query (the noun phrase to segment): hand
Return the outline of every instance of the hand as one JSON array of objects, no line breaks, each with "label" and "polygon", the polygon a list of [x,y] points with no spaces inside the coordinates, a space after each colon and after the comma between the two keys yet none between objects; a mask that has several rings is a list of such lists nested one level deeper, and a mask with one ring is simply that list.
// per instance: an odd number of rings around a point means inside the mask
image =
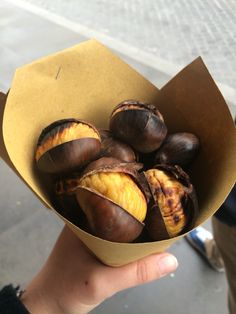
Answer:
[{"label": "hand", "polygon": [[31,314],[52,314],[50,313],[82,314],[87,313],[107,298],[121,290],[156,280],[174,271],[177,267],[177,261],[175,257],[168,253],[155,254],[124,266],[115,268],[104,265],[95,258],[78,238],[69,228],[65,226],[60,235],[51,254],[42,269],[39,273],[26,288],[26,290],[22,297],[22,301]]}]

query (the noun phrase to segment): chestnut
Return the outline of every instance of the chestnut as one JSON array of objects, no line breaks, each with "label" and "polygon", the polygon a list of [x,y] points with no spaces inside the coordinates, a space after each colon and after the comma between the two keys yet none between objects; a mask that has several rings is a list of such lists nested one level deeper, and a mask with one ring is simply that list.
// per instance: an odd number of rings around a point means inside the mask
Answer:
[{"label": "chestnut", "polygon": [[91,163],[80,178],[78,187],[76,189],[76,194],[77,200],[87,217],[88,223],[91,229],[91,233],[103,239],[115,242],[131,242],[140,235],[144,226],[143,222],[146,216],[147,208],[147,204],[145,196],[141,190],[136,179],[138,175],[135,164],[133,167],[129,164],[118,161],[116,159],[104,157]]},{"label": "chestnut", "polygon": [[96,158],[100,152],[101,146],[101,139],[98,130],[92,125],[84,121],[75,119],[62,119],[54,122],[44,129],[39,137],[35,155],[36,162],[39,169],[44,172],[56,174],[72,171],[80,168]]},{"label": "chestnut", "polygon": [[155,156],[155,163],[160,164],[178,165],[182,167],[188,166],[192,161],[196,155],[198,151],[199,147],[199,140],[195,134],[191,133],[183,132],[181,133],[175,133],[168,136],[167,137],[162,145],[158,150]]},{"label": "chestnut", "polygon": [[145,172],[145,176],[151,192],[152,197],[149,203],[149,211],[147,215],[146,224],[147,229],[150,236],[153,240],[162,240],[174,237],[188,230],[193,224],[198,212],[198,206],[196,194],[193,186],[190,182],[189,177],[179,166],[157,165],[155,169],[151,169]]},{"label": "chestnut", "polygon": [[127,144],[115,138],[109,130],[101,130],[99,131],[101,138],[101,148],[100,157],[113,157],[118,159],[124,162],[135,162],[137,157],[136,156],[135,151]]},{"label": "chestnut", "polygon": [[114,136],[127,143],[139,152],[143,153],[147,153],[152,152],[158,149],[162,143],[166,136],[167,132],[167,128],[164,122],[164,120],[161,114],[154,105],[145,103],[135,100],[126,100],[121,103],[115,107],[111,115],[110,122],[110,130],[113,132]]}]

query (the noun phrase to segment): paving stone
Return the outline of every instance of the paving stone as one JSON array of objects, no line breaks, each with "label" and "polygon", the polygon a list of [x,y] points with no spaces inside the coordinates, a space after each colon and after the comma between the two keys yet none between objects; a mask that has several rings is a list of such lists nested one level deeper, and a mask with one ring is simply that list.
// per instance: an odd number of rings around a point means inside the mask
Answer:
[{"label": "paving stone", "polygon": [[40,202],[30,190],[4,162],[0,160],[0,198],[0,236],[5,231],[9,229],[15,225],[19,223],[27,217],[32,215],[37,212],[44,207]]},{"label": "paving stone", "polygon": [[33,215],[25,217],[22,221],[6,231],[0,234],[0,286],[10,283],[26,285],[40,269],[48,256],[62,228],[63,224],[50,210],[41,210],[34,213]]}]

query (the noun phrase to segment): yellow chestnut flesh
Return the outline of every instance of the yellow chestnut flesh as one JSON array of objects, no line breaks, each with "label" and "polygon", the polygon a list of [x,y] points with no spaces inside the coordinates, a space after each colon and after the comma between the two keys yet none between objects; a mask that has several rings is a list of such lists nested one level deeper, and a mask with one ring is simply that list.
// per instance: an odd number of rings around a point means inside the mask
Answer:
[{"label": "yellow chestnut flesh", "polygon": [[131,178],[130,176],[124,173],[106,172],[99,172],[88,176],[81,180],[80,186],[89,188],[94,190],[115,203],[128,212],[134,217],[141,222],[145,219],[147,211],[147,207],[146,200],[142,192]]},{"label": "yellow chestnut flesh", "polygon": [[149,183],[152,188],[153,195],[161,211],[165,224],[165,225],[170,237],[174,237],[180,233],[186,225],[187,221],[181,201],[185,194],[183,185],[173,177],[168,175],[164,171],[156,169],[152,169],[147,171],[146,172],[146,176]]},{"label": "yellow chestnut flesh", "polygon": [[[131,105],[125,110],[143,110],[143,108],[136,105]],[[112,115],[110,116],[112,117],[116,114],[123,111],[124,109],[121,107],[113,111]]]}]

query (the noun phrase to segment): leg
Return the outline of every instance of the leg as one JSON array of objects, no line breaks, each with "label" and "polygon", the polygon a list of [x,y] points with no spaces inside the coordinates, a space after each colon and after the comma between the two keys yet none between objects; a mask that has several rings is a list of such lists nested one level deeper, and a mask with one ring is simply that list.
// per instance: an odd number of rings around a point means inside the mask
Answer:
[{"label": "leg", "polygon": [[188,234],[187,233],[186,239],[192,247],[198,251],[215,271],[222,272],[224,271],[224,263],[222,257],[211,232],[203,227],[199,226]]},{"label": "leg", "polygon": [[229,301],[229,306],[230,314],[236,314],[236,226],[229,226],[219,221],[217,218],[213,217],[212,221],[214,236],[217,246],[221,253],[222,257],[224,261],[226,273],[227,278],[229,287],[229,295],[228,293]]}]

